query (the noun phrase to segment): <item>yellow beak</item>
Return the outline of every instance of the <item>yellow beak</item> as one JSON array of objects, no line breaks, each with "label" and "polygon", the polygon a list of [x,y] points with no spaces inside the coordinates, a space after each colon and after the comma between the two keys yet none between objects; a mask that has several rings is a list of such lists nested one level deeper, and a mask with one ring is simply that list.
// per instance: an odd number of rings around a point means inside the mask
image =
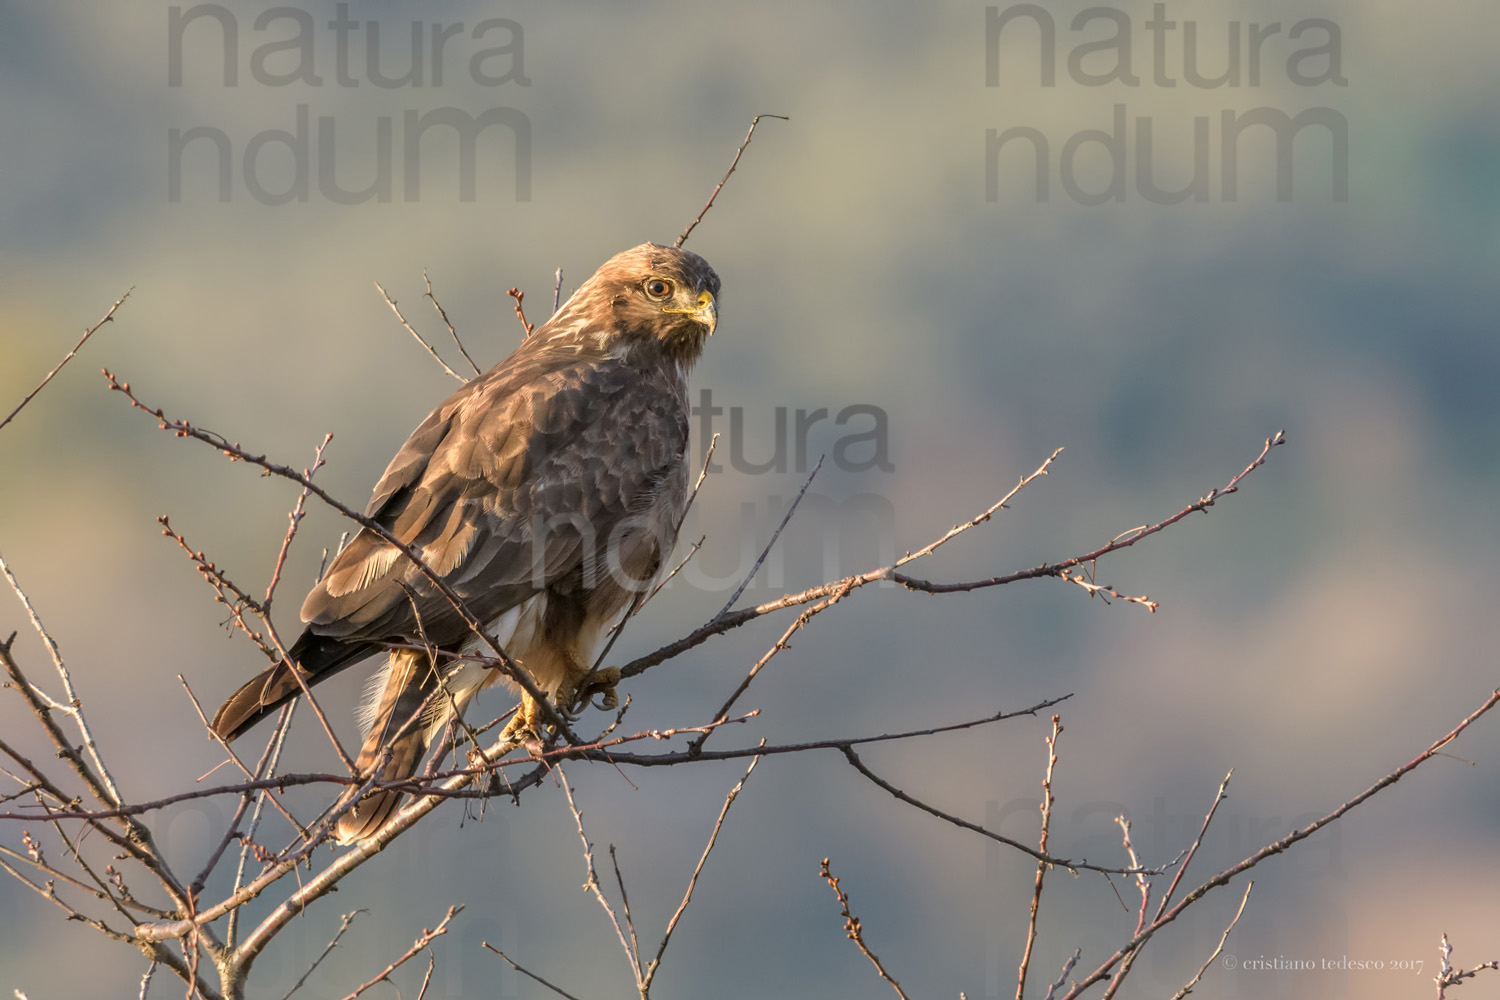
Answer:
[{"label": "yellow beak", "polygon": [[711,292],[705,290],[699,296],[697,302],[697,309],[694,314],[694,318],[708,327],[710,337],[716,328],[717,314],[716,300]]},{"label": "yellow beak", "polygon": [[717,321],[717,312],[716,301],[712,293],[705,290],[698,296],[696,308],[683,308],[665,307],[661,310],[665,313],[677,313],[690,315],[694,320],[708,326],[708,335],[712,337]]}]

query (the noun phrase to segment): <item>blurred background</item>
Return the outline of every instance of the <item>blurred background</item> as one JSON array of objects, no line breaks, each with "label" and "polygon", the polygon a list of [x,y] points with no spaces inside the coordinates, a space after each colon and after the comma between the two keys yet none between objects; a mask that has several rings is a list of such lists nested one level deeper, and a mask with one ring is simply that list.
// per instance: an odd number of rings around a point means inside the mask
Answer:
[{"label": "blurred background", "polygon": [[[853,736],[950,723],[1063,695],[1053,851],[1123,865],[1114,815],[1132,816],[1144,860],[1164,864],[1190,842],[1226,770],[1236,775],[1188,885],[1344,801],[1443,735],[1495,688],[1500,402],[1500,85],[1489,5],[1477,1],[1010,5],[870,3],[407,3],[5,4],[0,23],[0,410],[9,411],[128,287],[134,294],[75,361],[0,436],[0,549],[56,637],[128,798],[179,792],[219,762],[175,675],[211,707],[260,665],[155,518],[161,514],[251,592],[267,584],[296,490],[155,429],[97,374],[108,366],[149,402],[300,469],[332,431],[322,484],[357,507],[409,430],[456,385],[395,321],[375,281],[458,367],[422,274],[482,367],[504,358],[521,334],[505,289],[520,286],[534,322],[610,254],[643,241],[671,242],[700,209],[756,114],[772,113],[690,243],[722,275],[721,324],[694,376],[696,454],[705,426],[724,435],[686,537],[708,536],[702,552],[616,646],[618,663],[685,633],[726,601],[821,454],[828,457],[804,507],[742,601],[755,601],[889,561],[981,511],[1061,445],[1059,463],[998,516],[915,568],[940,581],[990,576],[1087,551],[1227,483],[1281,427],[1289,439],[1234,497],[1098,567],[1100,582],[1162,602],[1156,615],[1051,580],[938,598],[873,587],[849,597],[775,659],[741,704],[761,716],[713,741],[721,746]],[[737,802],[658,977],[659,997],[868,996],[886,988],[846,938],[818,862],[830,856],[874,949],[914,996],[1013,996],[1034,871],[1029,860],[897,804],[831,753],[766,759]],[[1267,862],[1225,954],[1246,960],[1385,962],[1371,971],[1212,969],[1203,996],[1400,998],[1429,990],[1443,931],[1464,967],[1495,956],[1500,733],[1484,722],[1424,768],[1293,852]],[[484,940],[583,998],[631,992],[612,929],[587,893],[573,820],[553,784],[483,811],[448,805],[303,916],[256,965],[252,996],[284,994],[352,909],[367,909],[307,989],[338,996],[373,975],[455,902],[468,907],[440,942],[431,998],[545,996],[479,945]],[[642,940],[655,945],[741,766],[729,762],[644,772],[571,768],[592,840],[617,846]],[[871,768],[937,806],[1032,841],[1049,725],[1045,716],[865,752]],[[42,997],[134,995],[145,962],[1,880],[0,985]],[[787,613],[707,644],[630,682],[629,730],[703,722],[791,619]],[[1103,878],[1052,876],[1031,976],[1037,996],[1076,947],[1091,970],[1131,934],[1135,920]],[[1151,943],[1123,996],[1170,996],[1208,955],[1239,900],[1239,881]],[[183,871],[207,857],[232,809],[227,800],[154,814],[154,828]],[[277,606],[283,636],[341,521],[314,505],[298,536]],[[37,680],[51,668],[18,603],[1,596],[0,627]],[[288,747],[288,770],[333,769],[333,755],[305,712]],[[352,742],[359,668],[325,686],[322,702]],[[15,698],[5,698],[0,729],[44,754]],[[487,123],[467,148],[449,123]],[[325,792],[288,796],[311,815]]]}]

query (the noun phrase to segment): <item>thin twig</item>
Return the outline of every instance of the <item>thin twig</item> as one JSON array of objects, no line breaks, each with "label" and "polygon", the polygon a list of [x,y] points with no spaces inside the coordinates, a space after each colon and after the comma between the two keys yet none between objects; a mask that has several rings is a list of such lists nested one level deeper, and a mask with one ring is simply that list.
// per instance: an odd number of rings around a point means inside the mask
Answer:
[{"label": "thin twig", "polygon": [[502,952],[485,942],[481,942],[483,947],[500,957],[516,970],[568,1000],[580,1000],[578,998],[536,974],[521,966]]},{"label": "thin twig", "polygon": [[82,704],[73,687],[71,676],[62,657],[57,642],[46,629],[33,605],[4,559],[0,556],[0,570],[25,609],[34,628],[44,643],[62,682],[66,703],[60,704],[35,688],[31,689],[40,698],[44,698],[49,709],[69,715],[78,727],[84,742],[84,746],[112,805],[119,806],[124,802],[99,752],[92,732],[83,713]]},{"label": "thin twig", "polygon": [[[243,836],[234,878],[231,889],[231,895],[237,893],[244,884],[244,874],[247,860],[262,817],[264,804],[270,796],[269,787],[258,791],[248,830]],[[297,703],[295,699],[282,708],[271,738],[267,745],[265,777],[274,776]],[[236,908],[229,913],[225,937],[226,948],[233,949],[236,941],[240,908]],[[306,836],[305,828],[293,822],[302,837]]]},{"label": "thin twig", "polygon": [[863,764],[850,745],[841,748],[850,764],[872,782],[900,800],[945,821],[1021,851],[1046,864],[1062,867],[1072,872],[1079,870],[1090,870],[1113,874],[1158,874],[1158,872],[1133,865],[1128,868],[1108,868],[1090,864],[1084,861],[1076,862],[1053,857],[1003,835],[937,809],[913,797],[882,779]]},{"label": "thin twig", "polygon": [[435,969],[435,956],[429,948],[428,954],[429,964],[421,982],[415,1000],[424,1000]]},{"label": "thin twig", "polygon": [[523,340],[529,337],[534,330],[535,325],[527,321],[523,308],[524,292],[516,287],[511,287],[506,293],[515,300],[514,311],[524,329]]},{"label": "thin twig", "polygon": [[563,278],[563,269],[560,267],[556,269],[555,277],[554,294],[552,306],[552,313],[555,314],[559,308],[560,298],[560,294]]},{"label": "thin twig", "polygon": [[1231,768],[1219,786],[1214,800],[1206,813],[1198,835],[1185,854],[1174,876],[1155,913],[1155,918],[1161,917],[1174,895],[1184,874],[1200,847],[1219,805],[1227,796],[1227,787],[1235,771]]},{"label": "thin twig", "polygon": [[172,528],[168,515],[160,515],[155,519],[162,527],[162,535],[175,541],[186,554],[206,583],[215,591],[215,601],[229,609],[230,619],[273,664],[279,660],[279,654],[266,642],[262,633],[255,630],[245,618],[245,610],[254,613],[264,621],[266,617],[260,603],[244,591],[207,558],[204,552],[192,549],[185,537]]},{"label": "thin twig", "polygon": [[476,376],[481,374],[481,370],[469,355],[444,309],[435,297],[430,279],[426,270],[424,268],[423,275],[426,288],[425,297],[429,299],[445,325],[458,349],[470,366]]},{"label": "thin twig", "polygon": [[[806,627],[813,617],[835,606],[847,595],[849,588],[845,587],[828,598],[804,610],[787,628],[770,649],[753,664],[744,677],[713,717],[711,723],[718,723],[728,718],[728,713],[760,673],[777,654],[789,647],[790,640],[795,633]],[[705,731],[690,744],[689,753],[700,751],[712,731]]]},{"label": "thin twig", "polygon": [[849,897],[840,887],[840,880],[831,873],[829,859],[824,857],[820,869],[820,874],[827,882],[835,893],[841,905],[841,914],[845,919],[844,928],[849,939],[853,940],[874,966],[880,977],[888,982],[902,1000],[909,1000],[899,983],[887,972],[879,959],[868,947],[863,938],[861,920],[852,914],[849,904]]},{"label": "thin twig", "polygon": [[[707,727],[695,726],[661,730],[649,730],[600,742],[556,747],[543,753],[539,763],[576,759],[650,767],[799,753],[913,739],[974,728],[1024,716],[1033,716],[1070,698],[1071,694],[1046,700],[1025,709],[998,712],[982,718],[928,728],[862,737],[752,747],[692,754],[686,751],[653,755],[627,754],[609,748],[641,740],[664,740],[688,733],[700,734]],[[50,815],[58,819],[94,821],[143,814],[187,801],[237,794],[261,789],[326,784],[348,787],[362,784],[358,778],[345,774],[323,773],[298,774],[290,773],[224,786],[182,792],[146,802],[105,810],[57,810]],[[408,779],[364,783],[362,787],[402,791],[436,799],[461,796],[460,787],[498,767],[538,765],[537,758],[496,759],[500,743],[486,750],[487,761],[481,765],[463,767]],[[1131,874],[1130,870],[1100,867],[1048,857],[1048,863],[1071,869],[1077,867],[1115,874]],[[0,820],[34,820],[48,817],[19,813],[0,813]],[[745,722],[759,714],[753,712],[720,724]],[[488,731],[508,716],[503,716],[483,728]],[[0,752],[12,752],[1,739]],[[58,800],[68,802],[67,797],[57,792]],[[445,782],[441,787],[428,784],[434,781]]]},{"label": "thin twig", "polygon": [[[1142,952],[1142,948],[1138,947],[1124,957],[1100,1000],[1113,1000]],[[1140,897],[1135,934],[1140,934],[1145,924],[1151,896],[1151,884],[1143,873],[1137,872],[1135,878]],[[1123,846],[1132,867],[1139,869],[1142,865],[1130,837],[1131,823],[1124,815],[1118,815],[1115,820],[1121,831]]]},{"label": "thin twig", "polygon": [[1057,990],[1061,988],[1067,977],[1081,957],[1081,946],[1065,961],[1057,978],[1049,987],[1043,1000],[1052,1000]]},{"label": "thin twig", "polygon": [[433,348],[411,325],[400,311],[395,300],[389,296],[385,289],[376,281],[375,286],[386,303],[395,314],[403,326],[431,356],[448,374],[461,382],[468,382],[465,378],[447,365]]},{"label": "thin twig", "polygon": [[[243,788],[247,790],[251,787],[268,788],[275,783],[256,785],[259,776],[250,771],[225,739],[214,730],[205,713],[200,702],[183,675],[177,674],[178,678],[208,735],[218,743],[230,759],[249,780]],[[305,836],[306,831],[273,796],[272,803],[294,827],[302,831]],[[327,720],[327,716],[318,710],[318,715],[327,735],[334,740],[334,746],[341,751],[341,747],[332,733],[331,725]],[[352,776],[357,773],[355,768],[345,755],[346,767]],[[309,705],[317,709],[316,703],[309,697]]]},{"label": "thin twig", "polygon": [[762,118],[775,118],[781,120],[790,120],[788,116],[771,114],[761,114],[754,117],[744,140],[738,148],[729,168],[714,189],[699,214],[685,229],[675,242],[674,246],[680,248],[713,205],[716,197],[736,168],[741,156],[752,140],[754,132]]},{"label": "thin twig", "polygon": [[464,904],[456,904],[449,907],[448,911],[436,927],[430,930],[425,929],[410,948],[375,977],[345,996],[342,1000],[353,1000],[382,981],[389,982],[389,975],[421,951],[429,946],[434,939],[447,933],[448,925],[453,918],[464,909]]},{"label": "thin twig", "polygon": [[641,991],[643,996],[649,989],[674,930],[690,902],[696,883],[709,856],[714,847],[727,813],[762,758],[755,757],[738,783],[727,794],[706,846],[690,878],[684,895],[677,909],[669,921],[655,955],[646,969],[642,979]]},{"label": "thin twig", "polygon": [[1492,961],[1486,962],[1470,970],[1454,969],[1451,964],[1452,947],[1445,932],[1441,938],[1440,950],[1441,960],[1439,975],[1435,978],[1438,1000],[1445,1000],[1447,987],[1460,984],[1463,980],[1475,977],[1480,971],[1500,969],[1500,962]]},{"label": "thin twig", "polygon": [[[1055,798],[1052,792],[1052,780],[1057,759],[1055,743],[1063,730],[1059,715],[1052,715],[1052,732],[1046,739],[1048,757],[1043,782],[1043,792],[1040,809],[1041,813],[1041,826],[1038,847],[1039,854],[1047,854],[1051,815]],[[1045,862],[1038,861],[1034,881],[1034,889],[1031,901],[1027,935],[1021,960],[1019,964],[1016,1000],[1024,1000],[1025,985],[1036,936],[1038,913],[1047,866]]]},{"label": "thin twig", "polygon": [[1234,917],[1223,932],[1216,948],[1191,979],[1178,992],[1174,994],[1171,1000],[1181,1000],[1190,994],[1222,951],[1229,935],[1233,930],[1244,910],[1255,882],[1250,880]]},{"label": "thin twig", "polygon": [[[57,752],[101,804],[123,811],[123,807],[114,804],[111,793],[70,742],[50,714],[49,708],[39,697],[34,686],[27,680],[11,649],[13,637],[0,644],[0,663],[11,677],[12,685],[26,701]],[[190,898],[161,855],[149,830],[131,817],[122,814],[115,817],[124,829],[123,835],[94,820],[92,828],[141,864],[157,878],[176,906],[190,909]],[[63,802],[72,801],[29,761],[5,747],[5,751],[25,767],[47,792]]]},{"label": "thin twig", "polygon": [[1451,742],[1470,726],[1500,703],[1500,689],[1496,689],[1481,706],[1461,721],[1455,728],[1409,762],[1396,769],[1319,819],[1263,847],[1238,863],[1221,871],[1190,892],[1177,904],[1132,938],[1088,976],[1076,983],[1063,1000],[1075,1000],[1088,988],[1112,973],[1116,965],[1128,955],[1142,946],[1149,938],[1212,890],[1228,883],[1235,877],[1251,869],[1268,858],[1281,853],[1325,827],[1394,783],[1442,751]]},{"label": "thin twig", "polygon": [[356,916],[367,911],[363,909],[358,909],[342,916],[340,927],[323,951],[302,976],[280,1000],[287,1000],[301,988],[316,969],[336,947]]},{"label": "thin twig", "polygon": [[642,976],[639,954],[631,949],[631,944],[614,911],[599,883],[593,857],[592,846],[585,832],[580,811],[577,806],[563,768],[559,765],[555,770],[563,789],[581,841],[586,865],[587,879],[582,888],[592,893],[609,918],[625,953],[638,989],[644,997],[646,988]]},{"label": "thin twig", "polygon": [[[289,515],[289,527],[284,536],[264,599],[261,603],[261,612],[263,616],[269,613],[290,547],[305,514],[305,504],[310,491],[305,485],[300,492]],[[332,433],[326,433],[322,442],[315,448],[315,460],[311,467],[303,470],[303,474],[310,481],[325,463],[324,452],[333,437]]]},{"label": "thin twig", "polygon": [[783,518],[749,572],[715,618],[728,614],[740,597],[748,587],[786,527],[805,496],[807,491],[821,468],[826,455],[822,455],[819,459],[811,473],[788,508]]},{"label": "thin twig", "polygon": [[132,285],[109,309],[99,321],[85,331],[81,338],[56,366],[42,380],[0,423],[1,430],[12,421],[26,405],[41,392],[68,362],[72,360],[91,337],[106,324],[113,321],[114,313],[128,298],[134,289]]},{"label": "thin twig", "polygon": [[621,668],[622,677],[630,677],[691,649],[712,637],[730,631],[767,614],[788,608],[816,602],[834,594],[889,579],[902,580],[901,575],[896,572],[899,568],[936,550],[958,535],[988,520],[1030,483],[1045,475],[1062,449],[1058,448],[1031,474],[1021,477],[1018,483],[997,502],[965,523],[952,528],[942,536],[915,552],[910,552],[892,564],[859,574],[828,582],[795,594],[789,594],[754,607],[717,615],[688,635],[630,663]]},{"label": "thin twig", "polygon": [[619,864],[615,844],[610,844],[609,848],[610,858],[615,875],[622,902],[622,908],[630,938],[631,949],[637,965],[639,960],[640,950],[627,891]]},{"label": "thin twig", "polygon": [[851,590],[889,579],[911,590],[934,594],[964,592],[1010,584],[1024,580],[1062,576],[1067,571],[1099,559],[1176,524],[1194,512],[1206,511],[1216,500],[1238,491],[1242,479],[1265,462],[1270,450],[1286,441],[1283,431],[1267,439],[1259,456],[1222,489],[1216,489],[1163,521],[1134,530],[1088,553],[999,577],[953,584],[937,584],[898,572],[901,567],[932,552],[961,533],[987,521],[1024,487],[1044,473],[1062,449],[1058,449],[1038,470],[1025,478],[998,502],[968,522],[954,527],[930,544],[899,559],[890,565],[833,581],[712,619],[692,632],[620,667],[622,678],[633,677],[658,664],[670,660],[716,636],[725,634],[767,614],[821,600],[845,587]]}]

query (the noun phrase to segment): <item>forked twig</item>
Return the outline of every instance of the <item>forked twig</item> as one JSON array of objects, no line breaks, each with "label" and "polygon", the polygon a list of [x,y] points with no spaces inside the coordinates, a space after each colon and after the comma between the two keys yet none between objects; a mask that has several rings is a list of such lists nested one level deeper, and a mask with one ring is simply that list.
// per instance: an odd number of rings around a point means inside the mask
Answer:
[{"label": "forked twig", "polygon": [[429,946],[434,939],[447,933],[448,925],[454,917],[464,909],[464,904],[456,904],[449,907],[448,911],[435,928],[423,932],[406,952],[388,965],[376,976],[345,996],[341,1000],[353,1000],[382,981],[389,982],[389,975],[421,951]]},{"label": "forked twig", "polygon": [[1465,718],[1448,733],[1410,761],[1393,771],[1317,820],[1263,847],[1238,863],[1221,871],[1184,896],[1182,900],[1134,936],[1088,976],[1075,984],[1062,1000],[1075,1000],[1092,985],[1113,974],[1114,968],[1130,954],[1136,951],[1160,929],[1174,920],[1205,895],[1272,856],[1282,853],[1335,821],[1441,752],[1444,748],[1475,722],[1500,704],[1500,689],[1496,689],[1482,705]]},{"label": "forked twig", "polygon": [[638,989],[644,991],[639,955],[632,948],[613,908],[604,894],[598,880],[591,844],[584,829],[581,812],[577,806],[563,768],[559,765],[555,770],[563,789],[581,841],[586,865],[587,880],[582,887],[593,894],[610,919],[629,963]]},{"label": "forked twig", "polygon": [[1074,953],[1065,961],[1057,978],[1049,987],[1043,1000],[1052,1000],[1057,990],[1061,988],[1067,977],[1081,957],[1081,948],[1075,948]]},{"label": "forked twig", "polygon": [[38,688],[32,687],[32,692],[46,703],[48,709],[61,712],[71,717],[77,726],[84,741],[84,746],[112,805],[123,805],[120,793],[99,752],[91,729],[83,712],[82,703],[73,687],[71,675],[62,657],[57,642],[44,626],[35,608],[4,559],[0,556],[0,570],[23,606],[35,630],[43,641],[61,680],[64,690],[65,703],[59,703]]},{"label": "forked twig", "polygon": [[1442,933],[1440,948],[1441,961],[1439,975],[1435,977],[1438,1000],[1445,1000],[1446,988],[1460,984],[1464,980],[1472,978],[1482,971],[1500,969],[1500,962],[1490,961],[1477,966],[1470,970],[1455,969],[1451,964],[1452,947],[1446,933]]}]

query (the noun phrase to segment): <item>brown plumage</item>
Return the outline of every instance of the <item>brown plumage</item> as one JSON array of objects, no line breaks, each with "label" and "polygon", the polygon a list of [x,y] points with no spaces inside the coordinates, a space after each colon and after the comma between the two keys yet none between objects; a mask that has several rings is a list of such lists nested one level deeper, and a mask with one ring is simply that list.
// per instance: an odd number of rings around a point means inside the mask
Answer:
[{"label": "brown plumage", "polygon": [[[460,388],[417,427],[378,482],[365,513],[420,553],[556,703],[571,709],[581,688],[611,679],[588,676],[599,639],[659,574],[687,500],[688,372],[715,326],[719,278],[704,259],[686,250],[646,244],[613,256],[506,360]],[[363,528],[333,562],[301,607],[306,629],[287,653],[313,684],[393,643],[417,644],[450,653],[473,651],[478,642],[448,601],[408,558],[378,535]],[[367,733],[357,763],[367,774],[390,748],[382,778],[395,781],[413,774],[436,732],[480,690],[502,675],[475,663],[396,649],[366,710]],[[257,676],[223,703],[211,725],[231,741],[302,690],[284,661]],[[394,809],[399,794],[382,790],[366,797],[339,822],[339,839],[346,843],[374,835]],[[525,697],[511,730],[539,729],[539,710]],[[448,692],[430,698],[441,680]]]}]

